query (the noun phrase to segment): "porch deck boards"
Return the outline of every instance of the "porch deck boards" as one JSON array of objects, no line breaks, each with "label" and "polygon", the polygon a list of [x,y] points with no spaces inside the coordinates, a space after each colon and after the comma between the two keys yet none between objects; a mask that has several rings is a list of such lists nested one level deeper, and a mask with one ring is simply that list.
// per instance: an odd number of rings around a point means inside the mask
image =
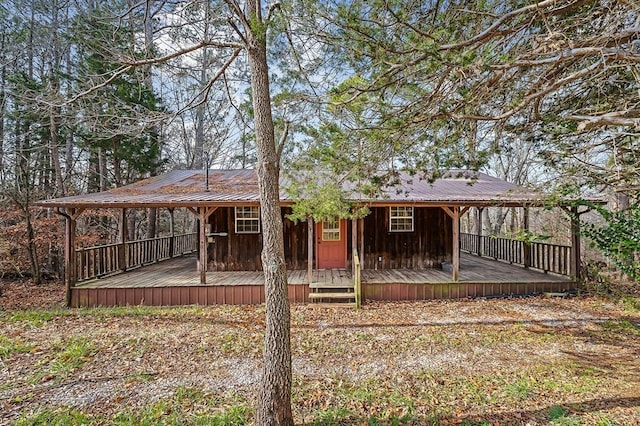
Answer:
[{"label": "porch deck boards", "polygon": [[[80,283],[75,288],[137,288],[201,286],[194,257],[181,257],[146,266],[119,274]],[[518,283],[535,282],[542,283],[567,282],[568,278],[526,269],[505,263],[462,253],[459,283]],[[437,269],[417,270],[401,269],[397,270],[362,270],[362,284],[377,284],[400,283],[414,284],[425,283],[452,283],[451,273]],[[259,271],[232,271],[230,272],[208,272],[206,286],[242,286],[263,284],[263,274]],[[351,272],[345,269],[313,270],[313,283],[327,283],[337,287],[351,284]],[[307,285],[307,270],[293,270],[288,272],[288,281],[290,285]]]}]

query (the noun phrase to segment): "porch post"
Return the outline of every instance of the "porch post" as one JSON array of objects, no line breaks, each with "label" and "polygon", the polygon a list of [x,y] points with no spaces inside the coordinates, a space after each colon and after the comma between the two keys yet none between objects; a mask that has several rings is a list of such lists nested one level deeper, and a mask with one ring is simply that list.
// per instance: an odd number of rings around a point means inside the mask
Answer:
[{"label": "porch post", "polygon": [[76,218],[76,209],[68,208],[66,214],[63,214],[65,218],[65,246],[64,250],[65,256],[65,303],[67,307],[71,307],[71,288],[76,284],[77,278],[75,248]]},{"label": "porch post", "polygon": [[580,230],[578,207],[570,207],[571,233],[571,251],[570,274],[575,280],[579,280],[580,276],[581,264]]},{"label": "porch post", "polygon": [[477,236],[476,247],[476,254],[481,257],[482,255],[483,243],[482,245],[483,233],[483,215],[484,207],[476,207],[477,217],[477,228],[476,232]]},{"label": "porch post", "polygon": [[[523,264],[525,269],[528,269],[531,265],[531,242],[527,237],[523,244]],[[529,230],[529,208],[523,206],[523,226],[526,234]]]},{"label": "porch post", "polygon": [[168,208],[170,219],[169,225],[170,229],[169,251],[169,257],[172,258],[174,257],[175,245],[174,238],[175,240],[175,233],[174,212],[174,208]]},{"label": "porch post", "polygon": [[308,246],[307,248],[308,252],[308,256],[307,260],[308,264],[307,273],[307,280],[310,285],[312,283],[313,271],[313,259],[314,237],[314,226],[312,217],[307,217],[308,237]]},{"label": "porch post", "polygon": [[[353,250],[357,251],[358,237],[358,231],[357,227],[358,223],[358,220],[354,218],[351,222],[352,222],[352,231],[351,235],[352,245],[352,251],[351,255],[352,259],[353,264]],[[352,263],[352,270],[353,270],[354,266]]]},{"label": "porch post", "polygon": [[358,221],[358,226],[359,248],[358,252],[361,265],[362,267],[364,264],[364,218],[359,218]]},{"label": "porch post", "polygon": [[453,255],[452,264],[453,268],[452,275],[453,281],[457,282],[459,278],[460,260],[460,206],[456,206],[452,208],[453,216],[452,214],[453,238]]},{"label": "porch post", "polygon": [[207,258],[208,260],[208,246],[206,232],[206,222],[208,217],[206,214],[206,207],[198,207],[199,226],[200,260],[199,264],[200,270],[200,284],[206,284]]},{"label": "porch post", "polygon": [[120,209],[118,228],[118,241],[119,245],[118,250],[118,263],[119,269],[123,272],[127,270],[127,262],[128,258],[126,250],[127,227],[126,208]]}]

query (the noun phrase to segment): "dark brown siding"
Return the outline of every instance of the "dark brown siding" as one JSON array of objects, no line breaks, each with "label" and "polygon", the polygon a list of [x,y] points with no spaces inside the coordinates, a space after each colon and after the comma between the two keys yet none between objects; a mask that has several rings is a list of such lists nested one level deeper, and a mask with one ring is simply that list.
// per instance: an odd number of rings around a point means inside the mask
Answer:
[{"label": "dark brown siding", "polygon": [[373,207],[371,212],[364,220],[364,245],[363,268],[368,269],[424,269],[438,267],[442,261],[450,261],[452,256],[452,220],[441,208],[414,208],[414,232],[389,232],[389,210],[385,207]]},{"label": "dark brown siding", "polygon": [[[234,207],[226,207],[217,209],[210,217],[211,233],[228,233],[228,236],[214,236],[209,244],[209,254],[208,271],[251,271],[262,270],[261,262],[262,234],[235,234]],[[285,257],[288,269],[292,270],[299,269],[307,269],[307,222],[295,224],[284,216],[292,212],[290,208],[282,208],[282,212],[284,228]]]},{"label": "dark brown siding", "polygon": [[[222,285],[218,286],[189,286],[167,287],[125,288],[71,288],[71,307],[79,307],[145,305],[156,306],[189,305],[193,304],[204,305],[230,304],[239,305],[264,303],[264,287],[260,285]],[[543,292],[561,292],[577,289],[577,282],[562,281],[560,282],[530,282],[474,283],[470,282],[456,283],[403,283],[363,284],[363,299],[382,301],[407,301],[441,299],[452,299],[539,294]],[[288,285],[288,295],[291,303],[308,303],[310,290],[308,285]]]},{"label": "dark brown siding", "polygon": [[307,269],[308,237],[308,230],[306,222],[300,222],[296,224],[292,221],[284,217],[292,212],[290,207],[282,208],[283,213],[284,239],[285,257],[287,264],[287,269],[292,270]]},{"label": "dark brown siding", "polygon": [[[72,288],[71,307],[122,306],[133,306],[142,305],[153,306],[198,305],[217,305],[224,304],[235,305],[260,304],[265,302],[264,287],[260,285],[224,285],[220,286],[188,286],[166,287],[130,288]],[[291,303],[308,303],[309,285],[289,285],[288,290],[289,299]]]},{"label": "dark brown siding", "polygon": [[374,284],[362,284],[362,298],[366,300],[385,301],[409,301],[443,299],[456,299],[490,297],[501,297],[538,294],[545,292],[560,292],[571,291],[577,289],[577,283],[573,281],[562,281],[558,282],[530,282],[474,283],[470,282],[450,283],[396,283]]}]

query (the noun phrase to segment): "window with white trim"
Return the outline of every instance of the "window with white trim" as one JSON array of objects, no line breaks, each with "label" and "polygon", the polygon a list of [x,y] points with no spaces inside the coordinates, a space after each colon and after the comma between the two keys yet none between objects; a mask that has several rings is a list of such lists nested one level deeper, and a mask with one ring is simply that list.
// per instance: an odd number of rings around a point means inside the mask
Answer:
[{"label": "window with white trim", "polygon": [[414,229],[414,211],[413,207],[403,206],[395,206],[389,208],[390,217],[389,218],[389,228],[390,232],[412,232]]},{"label": "window with white trim", "polygon": [[340,224],[338,220],[332,220],[328,221],[322,221],[322,241],[340,241],[341,237],[340,236]]},{"label": "window with white trim", "polygon": [[235,207],[235,233],[260,233],[260,212],[258,206],[243,206],[241,207]]}]

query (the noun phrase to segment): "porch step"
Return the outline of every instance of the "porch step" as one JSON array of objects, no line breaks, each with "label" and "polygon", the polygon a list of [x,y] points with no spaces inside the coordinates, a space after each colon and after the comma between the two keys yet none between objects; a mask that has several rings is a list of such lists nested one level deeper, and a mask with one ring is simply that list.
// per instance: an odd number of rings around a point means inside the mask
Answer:
[{"label": "porch step", "polygon": [[351,292],[314,292],[309,294],[309,298],[312,299],[351,299],[355,298],[355,293]]},{"label": "porch step", "polygon": [[309,307],[316,308],[324,308],[328,309],[339,308],[355,308],[356,304],[353,302],[347,302],[345,303],[313,303],[308,305]]},{"label": "porch step", "polygon": [[318,282],[312,282],[309,286],[310,288],[315,289],[352,289],[355,287],[354,286],[353,282],[347,283],[338,283]]}]

